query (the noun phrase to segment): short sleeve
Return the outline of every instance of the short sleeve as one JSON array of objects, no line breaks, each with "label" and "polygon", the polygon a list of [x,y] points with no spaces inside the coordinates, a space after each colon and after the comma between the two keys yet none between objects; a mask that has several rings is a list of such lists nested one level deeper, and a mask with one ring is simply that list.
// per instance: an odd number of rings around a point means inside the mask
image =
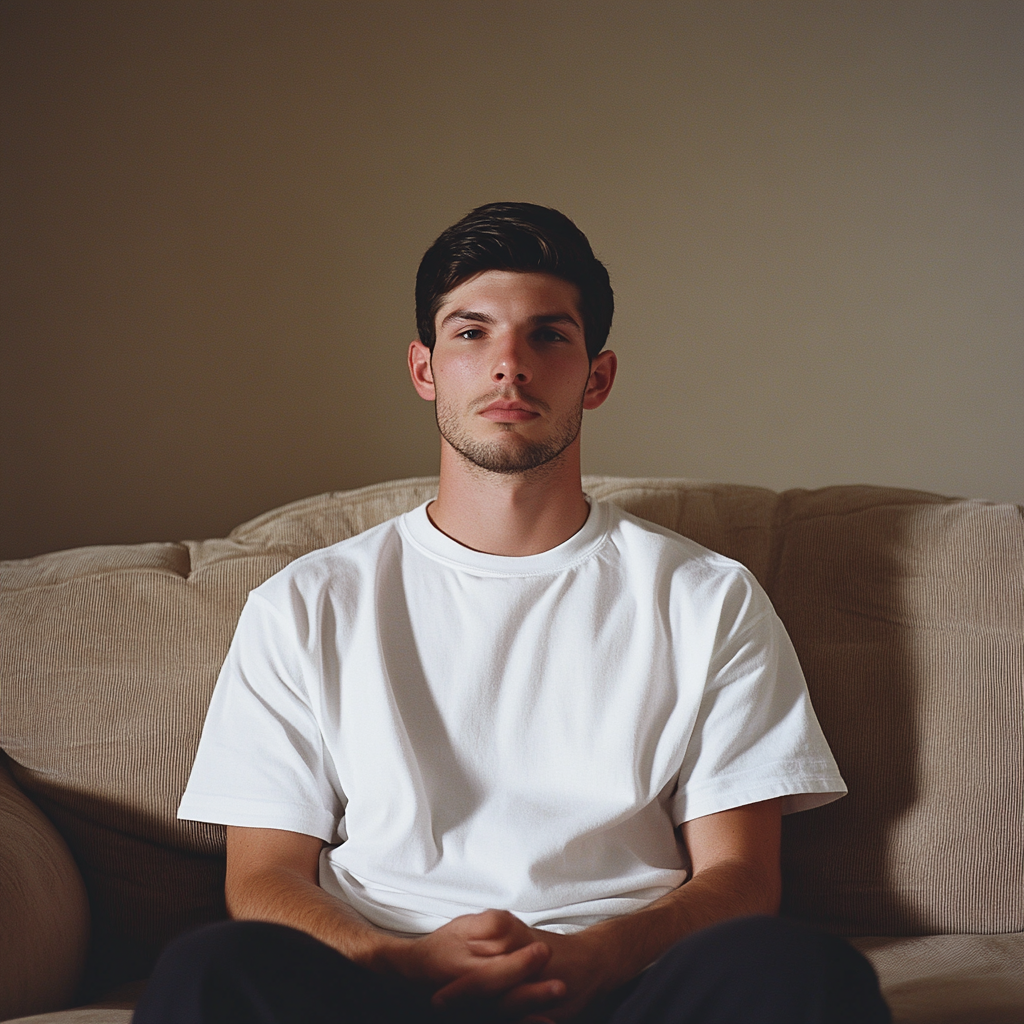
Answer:
[{"label": "short sleeve", "polygon": [[697,718],[685,752],[671,808],[674,824],[739,806],[779,797],[783,798],[783,814],[823,805],[844,795],[847,790],[813,710],[804,677],[788,634],[760,586],[746,573],[731,586],[731,593],[722,604],[715,645]]},{"label": "short sleeve", "polygon": [[257,592],[251,593],[245,606],[213,693],[190,778],[178,810],[178,818],[250,827],[274,828],[316,836],[327,842],[338,842],[345,800],[310,700],[308,682],[315,667],[306,650],[300,617],[278,609]]}]

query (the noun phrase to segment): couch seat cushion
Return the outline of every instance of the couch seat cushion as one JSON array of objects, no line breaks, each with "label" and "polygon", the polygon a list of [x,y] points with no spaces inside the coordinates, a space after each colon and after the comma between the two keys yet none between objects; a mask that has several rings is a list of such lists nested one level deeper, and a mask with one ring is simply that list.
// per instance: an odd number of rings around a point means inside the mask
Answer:
[{"label": "couch seat cushion", "polygon": [[904,938],[872,937],[854,939],[852,943],[867,956],[877,971],[883,993],[893,1012],[893,1024],[1020,1024],[1024,1019],[1024,932],[998,935],[935,935]]}]

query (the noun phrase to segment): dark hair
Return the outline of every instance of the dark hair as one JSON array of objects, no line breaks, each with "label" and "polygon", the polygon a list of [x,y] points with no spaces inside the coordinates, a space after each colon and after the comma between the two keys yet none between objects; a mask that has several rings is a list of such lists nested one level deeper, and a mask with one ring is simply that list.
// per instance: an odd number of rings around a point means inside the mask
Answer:
[{"label": "dark hair", "polygon": [[422,258],[416,278],[416,316],[420,341],[432,351],[435,343],[435,319],[446,295],[466,279],[488,270],[548,273],[574,284],[579,290],[586,348],[592,360],[608,339],[615,303],[607,269],[594,255],[587,238],[568,217],[556,210],[529,203],[493,203],[475,209],[439,236]]}]

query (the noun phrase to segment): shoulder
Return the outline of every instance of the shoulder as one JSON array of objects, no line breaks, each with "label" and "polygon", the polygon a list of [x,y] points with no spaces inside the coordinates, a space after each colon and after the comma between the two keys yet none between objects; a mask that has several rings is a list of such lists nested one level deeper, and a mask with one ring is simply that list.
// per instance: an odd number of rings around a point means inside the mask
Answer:
[{"label": "shoulder", "polygon": [[771,610],[770,601],[751,571],[744,565],[670,529],[640,518],[607,502],[608,530],[611,551],[628,573],[648,575],[659,592],[671,596],[672,600],[703,607],[708,611],[732,619],[751,619]]},{"label": "shoulder", "polygon": [[742,563],[703,546],[697,542],[672,530],[631,514],[610,503],[602,503],[606,511],[608,526],[608,536],[613,546],[624,560],[654,562],[667,568],[678,569],[695,579],[704,578],[722,580],[732,578],[753,580],[753,574]]},{"label": "shoulder", "polygon": [[314,550],[297,558],[253,590],[250,595],[276,606],[299,600],[310,600],[328,590],[347,591],[376,576],[382,562],[388,560],[390,552],[400,550],[400,516],[332,545]]}]

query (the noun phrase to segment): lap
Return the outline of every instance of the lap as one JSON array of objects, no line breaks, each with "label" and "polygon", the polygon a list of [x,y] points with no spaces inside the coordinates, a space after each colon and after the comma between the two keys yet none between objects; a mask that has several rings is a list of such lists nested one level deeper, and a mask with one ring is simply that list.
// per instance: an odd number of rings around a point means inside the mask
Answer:
[{"label": "lap", "polygon": [[[613,993],[586,1015],[587,1024],[719,1024],[742,1021],[824,1024],[884,1024],[889,1018],[870,964],[845,941],[778,918],[756,917],[726,921],[682,939],[635,981]],[[270,923],[229,921],[211,925],[179,938],[166,949],[135,1014],[135,1024],[394,1024],[440,1024],[444,1020],[430,1005],[428,994],[396,979],[375,975],[303,932]]]}]

